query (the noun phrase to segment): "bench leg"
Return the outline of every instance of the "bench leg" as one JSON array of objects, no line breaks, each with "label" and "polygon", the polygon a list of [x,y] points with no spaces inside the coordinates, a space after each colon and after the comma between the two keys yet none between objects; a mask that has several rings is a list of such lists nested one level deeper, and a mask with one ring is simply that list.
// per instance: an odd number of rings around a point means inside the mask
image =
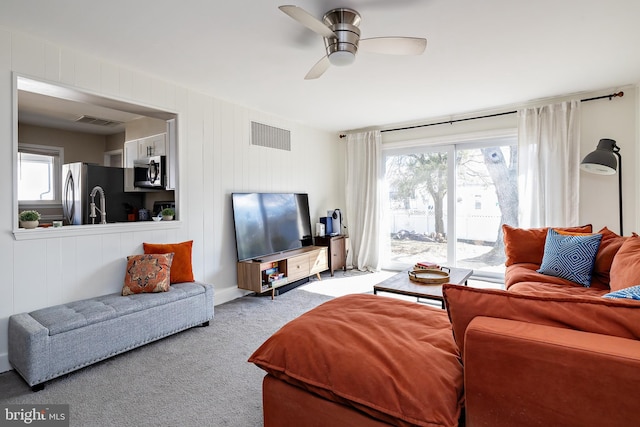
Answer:
[{"label": "bench leg", "polygon": [[43,382],[44,383],[37,384],[31,387],[32,392],[37,392],[42,391],[45,387],[45,383]]}]

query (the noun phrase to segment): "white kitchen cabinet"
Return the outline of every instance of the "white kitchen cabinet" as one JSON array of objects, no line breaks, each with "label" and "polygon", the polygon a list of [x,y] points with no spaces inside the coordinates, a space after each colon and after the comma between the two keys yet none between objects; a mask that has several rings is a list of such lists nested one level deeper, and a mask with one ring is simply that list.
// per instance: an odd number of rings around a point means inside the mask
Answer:
[{"label": "white kitchen cabinet", "polygon": [[128,141],[124,143],[124,168],[134,168],[134,162],[138,157],[138,148],[139,140],[131,140],[133,141]]},{"label": "white kitchen cabinet", "polygon": [[156,135],[140,139],[138,143],[138,158],[150,157],[153,156],[166,155],[166,150],[165,133]]},{"label": "white kitchen cabinet", "polygon": [[133,167],[134,160],[154,156],[165,155],[167,154],[166,141],[166,133],[156,135],[128,141],[124,142],[124,155],[125,167]]}]

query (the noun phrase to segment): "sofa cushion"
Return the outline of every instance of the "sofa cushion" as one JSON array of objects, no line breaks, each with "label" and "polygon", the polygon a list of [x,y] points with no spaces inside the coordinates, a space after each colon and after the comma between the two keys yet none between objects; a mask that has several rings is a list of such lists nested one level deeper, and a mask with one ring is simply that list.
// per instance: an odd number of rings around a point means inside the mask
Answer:
[{"label": "sofa cushion", "polygon": [[529,282],[550,283],[574,287],[575,286],[580,286],[569,280],[554,276],[550,276],[537,272],[541,264],[525,263],[518,263],[506,267],[505,272],[505,288],[510,290],[512,286],[522,282]]},{"label": "sofa cushion", "polygon": [[610,277],[610,287],[612,291],[617,291],[622,289],[640,284],[640,237],[633,235],[624,241],[614,258],[611,266]]},{"label": "sofa cushion", "polygon": [[544,274],[563,278],[577,283],[586,287],[590,287],[593,268],[602,236],[601,234],[562,234],[550,228],[548,231],[545,243],[543,259],[538,272]]},{"label": "sofa cushion", "polygon": [[606,298],[623,298],[636,300],[640,300],[640,285],[636,285],[606,294],[603,296]]},{"label": "sofa cushion", "polygon": [[463,399],[463,378],[461,362],[452,336],[450,324],[445,311],[412,302],[380,296],[358,294],[336,298],[306,313],[285,325],[256,350],[249,360],[275,377],[333,401],[351,406],[393,425],[446,426],[457,426]]},{"label": "sofa cushion", "polygon": [[134,294],[143,293],[165,292],[169,289],[170,283],[169,279],[171,266],[174,254],[171,253],[167,254],[132,255],[127,257],[127,264],[122,292],[123,296]]},{"label": "sofa cushion", "polygon": [[540,282],[524,282],[516,283],[509,288],[509,292],[515,292],[523,294],[546,296],[568,297],[577,296],[588,296],[601,297],[609,292],[609,288],[586,287],[576,284],[571,285]]},{"label": "sofa cushion", "polygon": [[469,322],[478,316],[494,317],[563,328],[568,328],[582,331],[640,340],[640,302],[628,300],[603,298],[594,296],[566,296],[532,295],[492,289],[481,289],[458,285],[444,284],[443,293],[456,342],[462,355],[464,351],[464,336]]},{"label": "sofa cushion", "polygon": [[597,232],[602,235],[602,237],[595,261],[592,280],[597,280],[608,285],[610,282],[610,270],[615,256],[623,244],[627,237],[620,236],[606,227],[605,227]]},{"label": "sofa cushion", "polygon": [[159,244],[143,243],[144,253],[147,254],[153,254],[174,253],[174,257],[171,270],[170,279],[171,284],[172,283],[194,282],[194,277],[192,269],[192,250],[193,240],[172,244]]},{"label": "sofa cushion", "polygon": [[[538,228],[518,228],[503,224],[502,228],[506,259],[505,265],[508,266],[518,263],[531,263],[540,265],[543,259],[544,249],[548,227]],[[592,233],[592,225],[589,224],[584,226],[555,228],[557,230],[582,233]]]},{"label": "sofa cushion", "polygon": [[[512,290],[515,285],[525,282],[532,283],[562,285],[572,289],[576,289],[580,288],[585,289],[583,286],[569,280],[553,276],[549,276],[536,272],[540,265],[525,263],[511,265],[505,269],[505,289]],[[593,275],[590,288],[609,291],[609,285],[600,281],[599,276]]]}]

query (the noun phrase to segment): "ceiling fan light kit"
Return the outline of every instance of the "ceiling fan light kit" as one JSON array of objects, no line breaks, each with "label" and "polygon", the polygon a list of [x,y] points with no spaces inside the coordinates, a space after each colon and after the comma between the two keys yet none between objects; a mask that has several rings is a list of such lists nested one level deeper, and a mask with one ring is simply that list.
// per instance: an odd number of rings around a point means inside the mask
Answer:
[{"label": "ceiling fan light kit", "polygon": [[355,56],[357,52],[360,35],[360,31],[358,27],[360,20],[360,15],[354,10],[343,8],[339,8],[330,11],[324,15],[323,22],[335,35],[335,37],[324,37],[324,41],[327,55],[331,64],[338,66],[343,66],[352,64],[355,60]]},{"label": "ceiling fan light kit", "polygon": [[344,66],[352,64],[355,60],[355,52],[348,51],[344,50],[345,51],[335,51],[328,54],[331,65],[340,66]]},{"label": "ceiling fan light kit", "polygon": [[359,46],[367,52],[400,55],[418,55],[423,53],[426,47],[426,39],[422,38],[402,37],[382,37],[366,39],[361,39],[364,44],[360,45],[360,32],[359,25],[361,21],[360,15],[356,10],[345,8],[339,8],[333,9],[326,13],[321,22],[303,9],[292,5],[279,6],[279,9],[292,18],[323,37],[326,51],[326,55],[312,67],[305,77],[306,80],[319,78],[331,65],[340,66],[350,65],[354,62]]}]

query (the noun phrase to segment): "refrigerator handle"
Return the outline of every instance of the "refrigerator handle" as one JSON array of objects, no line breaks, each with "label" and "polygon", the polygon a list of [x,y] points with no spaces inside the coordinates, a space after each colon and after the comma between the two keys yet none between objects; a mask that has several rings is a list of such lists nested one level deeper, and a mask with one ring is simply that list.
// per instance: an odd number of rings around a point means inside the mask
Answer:
[{"label": "refrigerator handle", "polygon": [[65,181],[64,189],[63,194],[63,214],[68,224],[73,224],[74,213],[75,207],[75,195],[74,193],[75,189],[73,176],[71,172],[72,171],[68,171]]}]

